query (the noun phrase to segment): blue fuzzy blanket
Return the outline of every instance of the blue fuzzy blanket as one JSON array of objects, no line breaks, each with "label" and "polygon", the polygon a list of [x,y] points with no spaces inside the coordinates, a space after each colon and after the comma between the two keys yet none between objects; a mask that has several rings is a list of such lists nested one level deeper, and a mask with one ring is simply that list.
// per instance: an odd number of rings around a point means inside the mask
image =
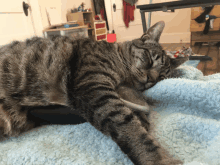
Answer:
[{"label": "blue fuzzy blanket", "polygon": [[[197,164],[220,165],[220,74],[216,74],[209,76],[203,76],[202,72],[191,66],[180,66],[175,72],[172,79],[168,79],[160,82],[152,88],[145,92],[146,96],[158,101],[155,108],[156,118],[154,121],[155,126],[154,130],[156,137],[165,148],[176,157],[181,158],[186,164],[195,165]],[[0,143],[0,165],[30,165],[34,164],[55,165],[127,165],[132,165],[132,163],[125,154],[122,153],[116,143],[111,140],[111,138],[104,135],[88,123],[84,123],[77,125],[60,125],[46,126],[29,132],[16,138],[11,138]]]}]

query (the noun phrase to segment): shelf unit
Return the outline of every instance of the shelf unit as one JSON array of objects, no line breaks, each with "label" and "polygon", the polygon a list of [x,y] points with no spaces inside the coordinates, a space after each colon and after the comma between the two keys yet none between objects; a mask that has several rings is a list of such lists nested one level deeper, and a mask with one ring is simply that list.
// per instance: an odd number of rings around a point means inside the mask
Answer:
[{"label": "shelf unit", "polygon": [[[94,27],[93,12],[91,11],[89,12],[81,12],[71,13],[67,14],[67,21],[69,22],[73,21],[77,21],[77,23],[81,26],[87,26],[88,28],[88,33],[89,37],[94,39],[95,38],[94,33]],[[88,26],[88,23],[90,23],[91,27]]]},{"label": "shelf unit", "polygon": [[99,41],[104,40],[108,41],[107,40],[107,35],[106,22],[104,21],[95,21],[94,24],[95,38],[95,40]]}]

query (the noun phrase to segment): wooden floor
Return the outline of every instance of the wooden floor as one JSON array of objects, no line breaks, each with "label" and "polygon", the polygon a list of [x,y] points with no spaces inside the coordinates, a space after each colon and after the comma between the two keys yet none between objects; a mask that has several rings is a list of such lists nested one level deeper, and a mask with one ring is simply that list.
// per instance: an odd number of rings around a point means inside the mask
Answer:
[{"label": "wooden floor", "polygon": [[[204,75],[210,75],[215,73],[219,73],[220,71],[220,47],[214,46],[207,46],[201,45],[199,46],[193,46],[192,48],[193,52],[197,54],[204,55],[212,57],[213,60],[211,61],[207,61],[203,62],[201,61],[197,67],[198,69],[202,71]],[[190,47],[190,44],[186,44],[185,43],[181,44],[160,44],[163,46],[164,50],[172,51],[181,49],[182,46]]]}]

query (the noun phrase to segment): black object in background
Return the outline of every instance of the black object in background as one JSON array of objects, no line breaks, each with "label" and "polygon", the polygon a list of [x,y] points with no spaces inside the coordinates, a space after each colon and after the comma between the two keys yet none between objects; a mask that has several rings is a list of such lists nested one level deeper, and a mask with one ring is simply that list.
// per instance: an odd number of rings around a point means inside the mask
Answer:
[{"label": "black object in background", "polygon": [[209,15],[209,17],[207,21],[206,22],[206,23],[203,33],[206,34],[209,32],[210,27],[210,23],[212,19],[216,19],[217,17],[213,15]]},{"label": "black object in background", "polygon": [[212,7],[205,7],[205,11],[199,16],[194,20],[198,23],[204,23],[206,20],[206,15],[208,15],[210,13],[214,6],[210,6]]}]

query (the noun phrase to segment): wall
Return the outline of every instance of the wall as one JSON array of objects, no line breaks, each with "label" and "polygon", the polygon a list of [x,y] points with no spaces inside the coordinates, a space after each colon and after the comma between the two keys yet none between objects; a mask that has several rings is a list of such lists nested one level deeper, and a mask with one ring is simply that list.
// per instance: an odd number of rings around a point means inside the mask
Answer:
[{"label": "wall", "polygon": [[[38,0],[40,8],[41,15],[42,19],[43,28],[45,28],[49,26],[49,23],[46,11],[46,7],[55,7],[60,15],[60,16],[62,15],[61,8],[61,0]],[[60,18],[62,17],[58,18],[58,19],[62,19]]]},{"label": "wall", "polygon": [[[130,21],[128,29],[125,25],[124,20],[124,6],[122,2],[122,0],[105,0],[105,4],[109,26],[109,29],[110,33],[113,29],[114,30],[116,34],[117,42],[129,41],[142,36],[143,34],[141,17],[139,9],[135,9],[134,12],[134,21]],[[137,0],[139,1],[135,4],[138,5],[140,5],[144,4],[149,3],[149,0]],[[116,5],[116,10],[117,11],[113,12],[113,6],[114,2]],[[146,19],[148,18],[148,13],[145,13]]]},{"label": "wall", "polygon": [[[152,25],[157,22],[162,20],[165,21],[165,27],[162,35],[160,41],[162,43],[179,43],[181,42],[186,43],[190,43],[190,35],[191,37],[190,30],[190,25],[191,13],[191,9],[189,8],[185,9],[181,9],[175,10],[175,12],[174,13],[168,12],[164,12],[160,11],[156,12],[152,12],[151,22],[151,26]],[[153,3],[158,3],[171,1],[173,0],[153,0]]]},{"label": "wall", "polygon": [[85,7],[86,9],[88,8],[92,8],[92,0],[61,0],[61,6],[62,20],[65,21],[66,21],[66,17],[67,11],[68,13],[71,9],[75,8],[78,8],[81,4],[83,2],[85,3]]},{"label": "wall", "polygon": [[57,18],[61,20],[61,22],[65,23],[67,20],[66,21],[66,16],[67,12],[74,8],[78,8],[83,1],[85,4],[85,8],[92,8],[92,4],[91,1],[93,0],[38,0],[40,8],[42,20],[43,27],[45,28],[49,26],[48,18],[47,15],[46,11],[46,7],[55,7],[57,10],[60,16],[60,18]]}]

